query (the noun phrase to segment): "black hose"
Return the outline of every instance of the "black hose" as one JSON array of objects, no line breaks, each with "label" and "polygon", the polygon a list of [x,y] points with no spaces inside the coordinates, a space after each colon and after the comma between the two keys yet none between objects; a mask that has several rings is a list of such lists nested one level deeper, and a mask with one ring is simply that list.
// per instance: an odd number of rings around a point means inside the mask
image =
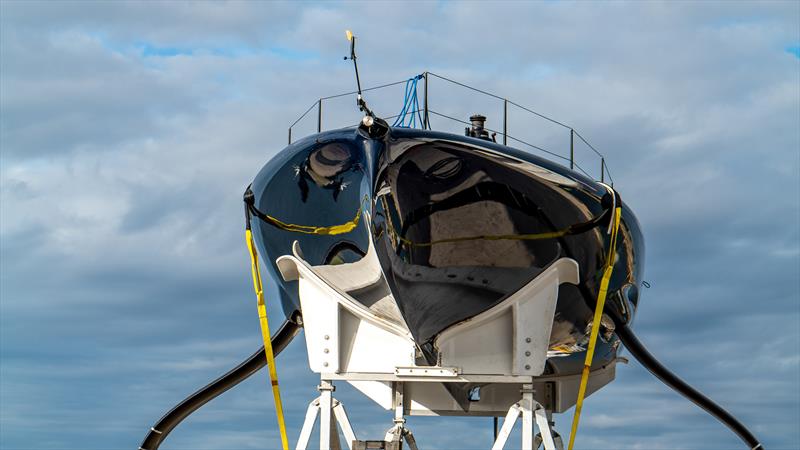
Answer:
[{"label": "black hose", "polygon": [[[246,379],[267,365],[265,352],[263,345],[246,360],[231,370],[189,396],[163,416],[149,431],[140,446],[140,450],[157,450],[168,434],[188,416],[208,402]],[[276,356],[286,347],[299,332],[301,328],[300,321],[286,320],[271,338],[273,350]]]},{"label": "black hose", "polygon": [[764,450],[763,446],[745,426],[723,408],[685,382],[662,365],[646,348],[638,339],[628,325],[616,319],[616,334],[634,358],[661,381],[688,399],[723,423],[736,434],[753,450]]}]

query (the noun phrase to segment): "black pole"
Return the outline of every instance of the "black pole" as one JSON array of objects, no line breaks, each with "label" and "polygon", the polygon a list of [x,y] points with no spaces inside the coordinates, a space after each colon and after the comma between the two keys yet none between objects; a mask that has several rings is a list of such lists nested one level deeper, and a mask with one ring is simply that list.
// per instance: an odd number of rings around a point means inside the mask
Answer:
[{"label": "black pole", "polygon": [[[252,355],[239,365],[194,393],[173,408],[151,427],[140,446],[140,450],[157,450],[162,442],[172,430],[188,416],[208,402],[235,386],[267,365],[265,351],[262,344]],[[300,320],[287,320],[272,336],[272,344],[276,356],[281,353],[299,332],[301,327]]]},{"label": "black pole", "polygon": [[725,425],[747,444],[747,448],[754,450],[765,450],[757,438],[740,422],[727,411],[700,392],[695,389],[671,372],[654,357],[639,340],[627,324],[619,318],[611,317],[616,326],[616,333],[625,347],[636,360],[662,382],[707,412]]},{"label": "black pole", "polygon": [[351,38],[351,55],[350,57],[354,64],[355,76],[356,76],[358,96],[360,97],[362,93],[361,90],[360,79],[357,65],[355,49],[355,43],[356,37],[353,35]]},{"label": "black pole", "polygon": [[574,130],[570,128],[570,169],[574,171]]},{"label": "black pole", "polygon": [[318,99],[318,117],[317,132],[320,133],[321,131],[322,108],[322,99]]},{"label": "black pole", "polygon": [[605,170],[604,158],[601,158],[601,182],[604,182],[604,168]]},{"label": "black pole", "polygon": [[498,436],[498,417],[494,417],[493,419],[494,435],[494,441],[496,441]]},{"label": "black pole", "polygon": [[427,70],[424,74],[424,100],[423,98],[424,116],[423,127],[426,129],[430,129],[429,120],[428,97],[428,73]]},{"label": "black pole", "polygon": [[[503,145],[507,145],[507,119],[508,103],[507,99],[504,99],[503,123]],[[496,424],[496,418],[495,420],[495,426]]]},{"label": "black pole", "polygon": [[291,145],[292,139],[292,130],[291,126],[288,130],[288,144]]}]

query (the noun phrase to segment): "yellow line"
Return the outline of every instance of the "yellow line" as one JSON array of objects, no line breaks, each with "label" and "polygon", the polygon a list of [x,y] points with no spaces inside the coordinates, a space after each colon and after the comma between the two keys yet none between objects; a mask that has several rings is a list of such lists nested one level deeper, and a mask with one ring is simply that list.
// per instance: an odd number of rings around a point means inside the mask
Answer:
[{"label": "yellow line", "polygon": [[589,344],[582,373],[581,378],[575,412],[573,418],[569,442],[568,446],[568,450],[572,450],[577,432],[578,427],[591,367],[605,302],[607,295],[608,287],[613,270],[615,260],[616,242],[621,213],[621,208],[617,207],[614,212],[614,219],[608,254],[595,308],[590,336]]},{"label": "yellow line", "polygon": [[289,444],[286,429],[275,361],[271,340],[270,332],[262,284],[259,267],[257,250],[253,239],[251,229],[246,230],[246,239],[251,259],[251,269],[254,287],[256,293],[258,310],[262,334],[275,404],[283,450],[289,450]]}]

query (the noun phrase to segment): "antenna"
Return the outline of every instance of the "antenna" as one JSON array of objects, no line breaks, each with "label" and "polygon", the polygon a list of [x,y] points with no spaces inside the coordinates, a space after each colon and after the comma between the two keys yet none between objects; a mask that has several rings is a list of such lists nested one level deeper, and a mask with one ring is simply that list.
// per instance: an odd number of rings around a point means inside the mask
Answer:
[{"label": "antenna", "polygon": [[357,63],[357,57],[355,51],[356,36],[349,30],[345,30],[346,37],[350,43],[350,57],[345,56],[344,60],[349,59],[353,61],[357,86],[357,104],[360,110],[366,113],[366,115],[374,118],[374,114],[368,107],[362,96],[362,93]]}]

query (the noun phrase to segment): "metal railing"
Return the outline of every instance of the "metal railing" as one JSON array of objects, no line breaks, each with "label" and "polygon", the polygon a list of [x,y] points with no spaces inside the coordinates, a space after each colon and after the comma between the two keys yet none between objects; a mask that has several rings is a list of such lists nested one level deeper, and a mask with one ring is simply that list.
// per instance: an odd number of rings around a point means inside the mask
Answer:
[{"label": "metal railing", "polygon": [[[502,130],[485,129],[490,132],[501,136],[503,145],[508,145],[509,140],[526,146],[554,157],[568,162],[571,170],[578,170],[588,177],[595,178],[576,162],[575,149],[576,138],[585,144],[599,159],[600,181],[605,182],[607,177],[613,187],[614,181],[608,167],[605,156],[592,145],[573,127],[503,97],[474,87],[431,72],[423,72],[423,110],[407,111],[405,115],[423,112],[423,129],[431,129],[430,122],[431,115],[468,125],[472,123],[436,111],[430,108],[428,100],[430,77],[434,77],[438,79],[493,98],[503,102]],[[508,112],[508,105],[514,106],[526,112],[570,131],[569,152],[568,157],[512,136],[508,132],[509,117]],[[292,132],[294,127],[313,110],[317,109],[317,124],[316,128],[318,133],[323,130],[322,115],[324,101],[349,96],[357,96],[357,91],[348,92],[319,98],[295,121],[288,127],[288,143],[292,144]],[[407,79],[363,89],[362,92],[378,90],[406,83]],[[400,115],[381,117],[385,120],[394,119]]]}]

